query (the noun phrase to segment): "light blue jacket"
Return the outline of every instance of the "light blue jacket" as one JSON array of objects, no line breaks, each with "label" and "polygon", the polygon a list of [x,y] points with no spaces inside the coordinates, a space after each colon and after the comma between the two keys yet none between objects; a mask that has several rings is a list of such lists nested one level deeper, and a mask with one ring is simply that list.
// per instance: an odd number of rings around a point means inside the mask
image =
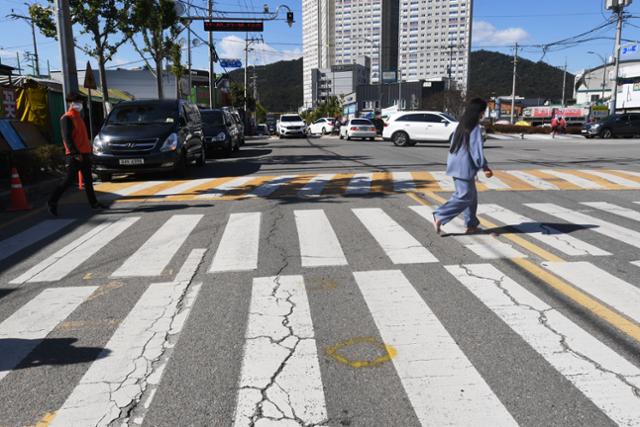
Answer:
[{"label": "light blue jacket", "polygon": [[483,141],[480,127],[476,126],[470,134],[469,146],[469,150],[462,147],[455,153],[449,153],[447,161],[447,165],[446,174],[452,177],[465,180],[473,180],[480,169],[484,169],[488,167],[487,161],[484,156],[483,149]]}]

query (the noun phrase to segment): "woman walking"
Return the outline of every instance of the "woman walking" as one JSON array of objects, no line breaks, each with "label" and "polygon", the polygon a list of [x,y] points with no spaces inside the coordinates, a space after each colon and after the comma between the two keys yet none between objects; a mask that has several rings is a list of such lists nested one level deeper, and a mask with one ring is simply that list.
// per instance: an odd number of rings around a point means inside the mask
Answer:
[{"label": "woman walking", "polygon": [[486,178],[493,177],[493,171],[489,168],[483,152],[483,141],[481,129],[479,123],[482,118],[487,107],[487,103],[483,99],[476,98],[471,100],[465,111],[453,136],[448,156],[446,174],[454,179],[455,191],[449,200],[434,211],[434,223],[437,233],[440,233],[441,227],[463,212],[467,234],[478,233],[479,220],[476,215],[478,202],[475,178],[480,169],[484,171]]}]

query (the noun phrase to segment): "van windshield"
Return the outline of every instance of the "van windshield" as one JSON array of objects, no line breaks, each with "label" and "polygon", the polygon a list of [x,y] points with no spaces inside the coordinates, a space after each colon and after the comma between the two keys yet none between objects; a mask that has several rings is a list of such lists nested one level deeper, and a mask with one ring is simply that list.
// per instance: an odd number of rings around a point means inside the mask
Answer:
[{"label": "van windshield", "polygon": [[223,115],[223,111],[201,111],[201,115],[203,124],[208,125],[224,125]]},{"label": "van windshield", "polygon": [[116,106],[108,118],[107,125],[140,125],[155,124],[176,123],[178,114],[176,106],[168,105],[138,104],[140,105],[132,105]]}]

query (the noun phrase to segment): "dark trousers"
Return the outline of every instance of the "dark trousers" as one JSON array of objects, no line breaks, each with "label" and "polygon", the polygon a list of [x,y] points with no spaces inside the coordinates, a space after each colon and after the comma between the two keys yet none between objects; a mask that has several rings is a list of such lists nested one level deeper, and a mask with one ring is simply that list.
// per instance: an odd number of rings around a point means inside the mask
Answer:
[{"label": "dark trousers", "polygon": [[83,159],[80,161],[72,156],[67,156],[65,160],[67,173],[65,180],[55,189],[49,200],[49,204],[56,205],[65,190],[76,183],[78,178],[78,171],[82,172],[85,191],[89,202],[91,206],[94,206],[98,203],[95,194],[93,186],[91,162],[90,155],[83,155]]}]

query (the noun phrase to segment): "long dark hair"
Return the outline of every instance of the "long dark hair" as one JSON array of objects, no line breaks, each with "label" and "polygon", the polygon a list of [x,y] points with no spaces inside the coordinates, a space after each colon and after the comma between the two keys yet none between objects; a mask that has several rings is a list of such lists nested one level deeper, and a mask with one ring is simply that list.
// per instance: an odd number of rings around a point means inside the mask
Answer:
[{"label": "long dark hair", "polygon": [[487,102],[480,98],[475,98],[470,101],[461,118],[452,139],[452,143],[450,149],[450,153],[456,153],[463,147],[468,151],[469,145],[470,134],[475,127],[478,126],[480,119],[480,115],[487,109]]}]

